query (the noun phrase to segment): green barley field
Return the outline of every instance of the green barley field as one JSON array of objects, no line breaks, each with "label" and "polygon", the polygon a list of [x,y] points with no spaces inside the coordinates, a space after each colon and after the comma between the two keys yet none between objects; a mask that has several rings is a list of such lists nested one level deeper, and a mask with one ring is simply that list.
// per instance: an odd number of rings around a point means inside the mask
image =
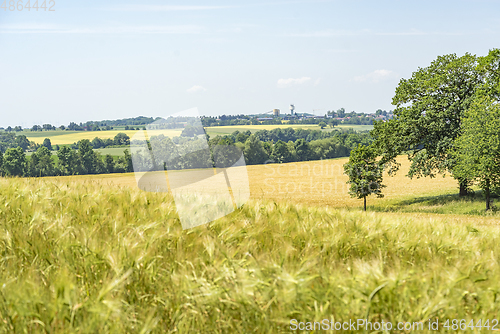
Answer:
[{"label": "green barley field", "polygon": [[[263,195],[254,191],[251,200],[240,209],[212,223],[183,231],[170,195],[165,193],[147,193],[130,186],[103,182],[99,176],[27,179],[0,179],[0,333],[291,333],[290,319],[306,322],[327,319],[339,321],[362,318],[372,321],[426,323],[430,319],[461,319],[472,320],[497,318],[500,310],[500,233],[498,216],[443,214],[420,212],[417,206],[407,212],[383,212],[387,202],[400,203],[397,196],[372,202],[371,212],[365,213],[350,205],[344,209],[339,196],[335,206]],[[250,169],[250,177],[263,173]],[[440,326],[440,332],[451,332]]]}]

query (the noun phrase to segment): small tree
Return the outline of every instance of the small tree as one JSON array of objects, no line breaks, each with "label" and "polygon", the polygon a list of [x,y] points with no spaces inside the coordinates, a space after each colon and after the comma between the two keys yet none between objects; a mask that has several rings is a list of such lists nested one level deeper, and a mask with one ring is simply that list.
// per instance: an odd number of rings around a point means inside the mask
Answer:
[{"label": "small tree", "polygon": [[486,210],[490,210],[490,190],[500,185],[500,105],[494,102],[488,97],[482,97],[475,100],[471,107],[467,112],[462,124],[463,133],[455,140],[455,148],[453,154],[457,161],[456,165],[453,172],[462,177],[471,179],[478,182],[486,197]]},{"label": "small tree", "polygon": [[45,138],[42,145],[42,146],[46,147],[50,152],[52,149],[51,140],[49,138]]},{"label": "small tree", "polygon": [[319,126],[322,130],[323,129],[327,126],[325,122],[323,121],[322,120],[319,124]]},{"label": "small tree", "polygon": [[349,193],[351,197],[363,198],[364,202],[364,211],[366,211],[366,198],[368,195],[375,194],[378,198],[383,197],[382,189],[386,186],[382,184],[383,167],[376,160],[377,155],[376,150],[372,147],[359,144],[357,148],[351,151],[349,161],[348,163],[344,164],[344,172],[348,175],[350,187]]},{"label": "small tree", "polygon": [[130,138],[127,134],[123,133],[118,133],[114,138],[114,145],[120,146],[129,145],[130,145]]}]

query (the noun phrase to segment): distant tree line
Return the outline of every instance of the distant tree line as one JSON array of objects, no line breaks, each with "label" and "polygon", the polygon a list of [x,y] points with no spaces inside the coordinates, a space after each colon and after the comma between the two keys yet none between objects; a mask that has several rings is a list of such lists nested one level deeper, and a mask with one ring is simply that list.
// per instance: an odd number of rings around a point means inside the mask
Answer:
[{"label": "distant tree line", "polygon": [[[113,126],[124,126],[130,130],[141,129],[146,125],[152,123],[160,118],[139,116],[139,117],[114,120],[94,121],[89,121],[84,123],[80,122],[80,123],[71,122],[66,126],[62,125],[57,127],[50,124],[34,125],[29,129],[32,131],[53,131],[58,129],[64,131],[64,130],[73,131],[94,131],[113,130]],[[9,126],[3,130],[7,132],[20,132],[24,130],[20,125],[14,127]]]},{"label": "distant tree line", "polygon": [[359,145],[371,145],[372,139],[368,132],[357,132],[351,129],[340,131],[336,130],[328,132],[317,130],[285,128],[286,129],[277,128],[272,130],[260,130],[253,134],[249,131],[243,132],[235,131],[230,135],[222,136],[218,136],[209,140],[209,145],[213,146],[225,141],[233,143],[241,149],[244,153],[247,164],[261,164],[268,160],[278,163],[327,159],[349,156],[351,150]]},{"label": "distant tree line", "polygon": [[[37,144],[32,141],[29,141],[25,135],[16,135],[13,133],[0,133],[0,152],[5,152],[9,148],[15,148],[20,147],[24,151],[35,151],[42,146],[47,148],[50,151],[54,150],[57,151],[60,149],[59,145],[52,146],[51,142],[49,138],[45,138],[42,144]],[[102,139],[98,137],[96,137],[90,142],[93,148],[97,149],[109,147],[121,147],[130,145],[130,137],[124,133],[118,133],[113,139],[109,138]],[[75,150],[78,149],[80,142],[67,146]]]},{"label": "distant tree line", "polygon": [[93,149],[89,140],[81,140],[79,144],[78,150],[76,151],[67,146],[63,146],[57,151],[57,155],[53,156],[50,150],[46,146],[41,146],[28,157],[21,147],[9,148],[4,153],[0,152],[0,175],[5,176],[18,176],[33,177],[92,174],[117,173],[132,172],[133,170],[130,153],[127,149],[123,157],[114,158],[110,154],[102,156]]},{"label": "distant tree line", "polygon": [[[28,157],[22,147],[9,147],[1,154],[0,174],[8,176],[26,176],[30,177],[114,173],[132,172],[134,163],[138,170],[169,169],[186,169],[213,166],[222,159],[228,165],[235,162],[233,158],[240,158],[231,147],[237,147],[244,155],[247,164],[260,164],[272,161],[278,163],[336,158],[349,156],[351,149],[360,145],[369,145],[372,140],[368,132],[356,132],[352,130],[324,132],[317,130],[291,129],[260,130],[253,134],[249,131],[243,132],[236,131],[231,134],[212,138],[197,131],[187,133],[171,139],[162,135],[152,136],[147,143],[132,142],[132,145],[142,145],[149,148],[155,148],[155,152],[160,155],[153,158],[146,152],[134,152],[133,157],[128,149],[123,157],[115,158],[109,154],[102,156],[94,150],[109,142],[116,146],[130,145],[130,138],[124,133],[118,134],[113,140],[107,139],[81,140],[77,145],[76,150],[69,146],[61,146],[54,157],[51,153],[49,139]],[[159,165],[155,159],[165,163]],[[208,150],[205,138],[208,138]],[[214,154],[220,157],[214,160]]]}]

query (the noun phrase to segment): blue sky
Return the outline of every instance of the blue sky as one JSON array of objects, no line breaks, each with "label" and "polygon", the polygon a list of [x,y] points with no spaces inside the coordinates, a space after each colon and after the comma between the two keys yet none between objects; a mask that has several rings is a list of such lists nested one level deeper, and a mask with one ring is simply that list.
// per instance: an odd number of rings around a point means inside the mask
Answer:
[{"label": "blue sky", "polygon": [[54,11],[33,10],[12,11],[0,9],[0,125],[67,124],[71,121],[103,120],[139,116],[162,116],[195,107],[204,115],[266,112],[274,108],[288,110],[289,103],[294,103],[298,112],[315,112],[319,114],[342,107],[348,111],[373,112],[377,109],[392,109],[391,100],[400,78],[407,78],[419,67],[425,67],[439,55],[451,53],[486,55],[489,49],[500,46],[500,1],[486,1],[254,1],[81,1],[55,0]]}]

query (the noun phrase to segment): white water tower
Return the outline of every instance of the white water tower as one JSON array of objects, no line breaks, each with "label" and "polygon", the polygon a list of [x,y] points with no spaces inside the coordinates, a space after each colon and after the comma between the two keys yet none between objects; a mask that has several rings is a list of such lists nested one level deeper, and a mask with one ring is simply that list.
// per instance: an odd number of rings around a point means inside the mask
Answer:
[{"label": "white water tower", "polygon": [[294,104],[290,104],[290,107],[289,107],[291,115],[292,115],[293,117],[295,108]]}]

